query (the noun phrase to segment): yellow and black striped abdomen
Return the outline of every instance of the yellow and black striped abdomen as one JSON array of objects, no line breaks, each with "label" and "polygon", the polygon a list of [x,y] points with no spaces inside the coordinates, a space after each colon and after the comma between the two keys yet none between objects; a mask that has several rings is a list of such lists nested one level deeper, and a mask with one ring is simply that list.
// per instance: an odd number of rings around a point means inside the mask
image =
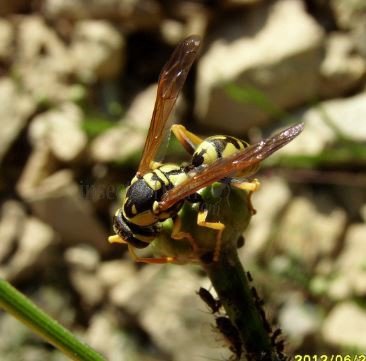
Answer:
[{"label": "yellow and black striped abdomen", "polygon": [[[219,159],[227,157],[239,152],[243,151],[249,144],[246,142],[237,138],[230,136],[219,135],[206,138],[196,149],[194,153],[192,158],[192,162],[193,166],[198,167],[202,165],[208,165],[213,163]],[[250,169],[249,173],[253,173],[254,169]],[[245,174],[248,170],[245,171],[244,176]]]}]

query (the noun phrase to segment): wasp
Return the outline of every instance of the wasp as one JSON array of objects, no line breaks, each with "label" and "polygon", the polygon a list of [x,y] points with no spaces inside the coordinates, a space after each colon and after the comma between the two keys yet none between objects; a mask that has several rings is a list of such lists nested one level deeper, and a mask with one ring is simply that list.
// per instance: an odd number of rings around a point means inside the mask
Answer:
[{"label": "wasp", "polygon": [[[215,261],[219,256],[221,234],[226,226],[220,222],[207,222],[208,211],[205,207],[199,194],[201,190],[216,182],[225,182],[235,187],[252,192],[258,188],[259,181],[248,182],[233,176],[247,177],[255,173],[261,161],[296,137],[303,130],[303,123],[293,126],[271,137],[253,145],[231,136],[218,135],[203,139],[187,130],[184,126],[176,124],[171,126],[170,114],[187,77],[189,71],[197,56],[200,45],[200,37],[193,35],[183,40],[175,49],[159,76],[156,100],[148,133],[143,150],[142,157],[136,174],[127,187],[122,206],[114,215],[113,222],[114,235],[108,238],[110,242],[124,243],[128,245],[130,253],[137,262],[158,263],[175,262],[175,257],[145,258],[137,256],[135,249],[145,248],[160,235],[162,222],[170,218],[174,221],[171,238],[176,239],[187,238],[195,249],[194,241],[190,235],[180,230],[178,213],[185,202],[200,204],[197,219],[197,225],[217,230],[217,244],[215,250]],[[169,130],[173,133],[183,147],[192,157],[190,162],[186,164],[161,163],[157,161],[164,142],[168,137]]]}]

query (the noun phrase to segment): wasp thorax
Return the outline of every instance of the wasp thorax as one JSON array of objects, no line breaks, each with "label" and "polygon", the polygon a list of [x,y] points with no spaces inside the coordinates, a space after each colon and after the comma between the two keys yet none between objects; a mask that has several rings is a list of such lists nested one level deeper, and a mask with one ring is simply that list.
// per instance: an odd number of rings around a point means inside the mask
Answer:
[{"label": "wasp thorax", "polygon": [[123,212],[126,219],[136,225],[143,226],[149,226],[166,219],[176,214],[181,206],[182,202],[180,202],[170,209],[163,212],[160,211],[159,204],[164,194],[178,183],[184,181],[187,177],[181,167],[173,164],[165,164],[142,176],[134,177],[126,192],[123,208]]},{"label": "wasp thorax", "polygon": [[219,135],[206,138],[197,148],[194,153],[192,159],[192,163],[196,168],[204,164],[207,165],[211,164],[217,160],[217,159],[227,157],[242,150],[247,147],[247,143],[243,141],[233,137],[229,136],[223,136]]}]

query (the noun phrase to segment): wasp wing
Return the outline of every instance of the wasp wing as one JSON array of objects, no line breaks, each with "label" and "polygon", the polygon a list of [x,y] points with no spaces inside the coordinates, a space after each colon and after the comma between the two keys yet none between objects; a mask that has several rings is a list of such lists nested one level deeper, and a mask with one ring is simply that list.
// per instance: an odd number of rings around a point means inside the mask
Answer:
[{"label": "wasp wing", "polygon": [[[290,127],[279,133],[260,142],[246,148],[242,151],[234,154],[228,157],[218,159],[217,161],[205,167],[203,166],[197,170],[193,170],[187,180],[166,192],[159,203],[159,208],[163,211],[167,210],[176,203],[203,188],[217,181],[243,171],[253,169],[257,169],[253,166],[257,165],[276,151],[284,146],[300,134],[304,126],[303,122],[291,127]],[[248,171],[247,176],[252,175]]]},{"label": "wasp wing", "polygon": [[200,37],[193,35],[183,40],[176,48],[168,61],[162,70],[159,77],[157,93],[153,114],[139,167],[138,172],[143,174],[150,170],[150,165],[151,161],[155,160],[156,155],[164,139],[169,128],[168,118],[187,77],[189,71],[197,55],[200,44]]}]

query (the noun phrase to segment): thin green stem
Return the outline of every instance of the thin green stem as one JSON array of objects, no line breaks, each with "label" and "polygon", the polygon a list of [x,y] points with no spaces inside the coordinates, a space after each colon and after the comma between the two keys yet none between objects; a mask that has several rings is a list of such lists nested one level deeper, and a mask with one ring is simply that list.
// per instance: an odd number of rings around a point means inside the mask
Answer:
[{"label": "thin green stem", "polygon": [[250,284],[240,261],[235,247],[226,247],[221,253],[220,258],[217,262],[203,263],[202,264],[208,275],[230,320],[239,332],[246,354],[247,360],[263,360],[278,361],[282,360],[286,357],[277,350],[271,338],[271,330],[265,318],[261,303],[254,289]]},{"label": "thin green stem", "polygon": [[106,359],[101,355],[87,345],[81,342],[69,331],[62,327],[59,323],[52,319],[12,286],[4,280],[0,279],[0,308],[11,314],[37,334],[73,360],[82,361],[102,361]]}]

